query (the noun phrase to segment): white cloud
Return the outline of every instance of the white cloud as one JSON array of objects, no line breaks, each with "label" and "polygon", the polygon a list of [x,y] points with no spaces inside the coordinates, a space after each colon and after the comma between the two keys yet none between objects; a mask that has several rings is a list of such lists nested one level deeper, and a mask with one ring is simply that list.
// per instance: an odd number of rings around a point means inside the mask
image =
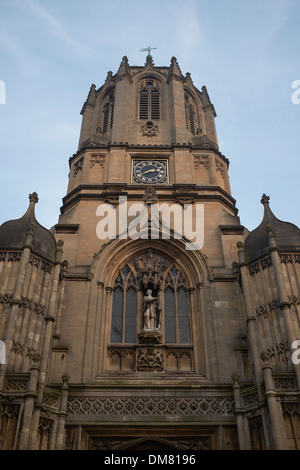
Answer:
[{"label": "white cloud", "polygon": [[26,4],[34,15],[41,20],[46,22],[53,34],[73,49],[77,51],[76,52],[88,57],[91,57],[94,52],[88,47],[83,46],[82,43],[73,38],[59,20],[50,13],[35,0],[26,0]]},{"label": "white cloud", "polygon": [[181,57],[180,61],[184,69],[189,69],[195,60],[196,56],[198,61],[200,54],[201,56],[204,50],[203,28],[198,14],[199,8],[199,4],[197,5],[194,0],[188,0],[184,2],[184,9],[182,4],[173,4],[172,2],[171,10],[173,17],[173,26],[174,48],[177,52],[176,53]]},{"label": "white cloud", "polygon": [[[29,54],[27,49],[23,45],[20,40],[7,31],[6,25],[2,23],[0,26],[0,46],[4,53],[11,57],[16,58],[21,65],[23,73],[27,75],[35,75],[39,69],[39,65],[37,61]],[[5,69],[2,69],[2,74],[5,74],[0,78],[4,78],[6,72]]]}]

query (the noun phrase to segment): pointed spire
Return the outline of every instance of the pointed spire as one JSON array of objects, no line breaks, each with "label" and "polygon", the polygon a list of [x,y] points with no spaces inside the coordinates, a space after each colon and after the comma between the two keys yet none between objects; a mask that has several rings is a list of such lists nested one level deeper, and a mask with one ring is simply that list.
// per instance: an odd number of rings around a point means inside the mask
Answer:
[{"label": "pointed spire", "polygon": [[112,71],[108,71],[107,74],[106,81],[105,79],[105,84],[109,83],[111,82],[113,78],[113,74]]},{"label": "pointed spire", "polygon": [[185,81],[186,83],[193,84],[192,77],[191,79],[191,75],[188,71],[186,74]]},{"label": "pointed spire", "polygon": [[29,199],[31,204],[32,202],[35,206],[36,202],[37,204],[39,200],[38,198],[38,194],[36,192],[32,192],[34,193],[29,194]]},{"label": "pointed spire", "polygon": [[261,203],[264,205],[265,204],[269,204],[270,197],[265,194],[263,194],[261,199]]},{"label": "pointed spire", "polygon": [[264,208],[264,210],[263,222],[264,220],[267,225],[272,225],[271,222],[275,220],[278,220],[272,211],[270,207],[269,200],[270,202],[270,197],[268,196],[264,193],[262,196],[261,201],[259,201],[263,204]]},{"label": "pointed spire", "polygon": [[211,102],[206,86],[202,86],[201,91],[201,96],[203,104],[203,105],[207,107],[206,109],[211,109],[212,112],[214,117],[218,116],[217,115],[214,107],[212,103]]},{"label": "pointed spire", "polygon": [[96,88],[95,84],[92,84],[90,88],[90,89],[86,102],[90,104],[94,104],[96,99]]},{"label": "pointed spire", "polygon": [[171,64],[169,70],[169,75],[173,75],[181,77],[183,77],[179,66],[176,58],[173,56],[171,60]]},{"label": "pointed spire", "polygon": [[264,214],[262,223],[265,222],[266,226],[267,233],[271,232],[272,224],[273,221],[278,219],[276,217],[273,213],[269,205],[270,197],[268,196],[264,193],[262,196],[261,201],[259,201],[263,204],[264,208]]},{"label": "pointed spire", "polygon": [[127,56],[124,56],[120,65],[117,75],[119,75],[130,74],[130,70],[128,62],[128,60]]},{"label": "pointed spire", "polygon": [[35,217],[35,206],[38,202],[39,200],[38,195],[36,192],[32,192],[34,193],[29,194],[29,205],[27,210],[24,216],[28,215],[32,217],[33,220]]}]

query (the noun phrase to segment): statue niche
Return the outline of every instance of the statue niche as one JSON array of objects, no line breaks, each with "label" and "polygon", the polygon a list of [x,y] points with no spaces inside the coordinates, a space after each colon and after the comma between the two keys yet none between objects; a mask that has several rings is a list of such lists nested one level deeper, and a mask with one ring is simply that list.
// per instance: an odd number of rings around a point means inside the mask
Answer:
[{"label": "statue niche", "polygon": [[161,256],[159,260],[153,256],[151,249],[148,249],[146,259],[136,258],[134,264],[140,286],[144,294],[142,311],[141,313],[143,321],[143,330],[138,335],[139,343],[146,344],[155,344],[162,343],[162,335],[160,332],[160,325],[161,303],[160,298],[163,282],[163,273],[166,269],[167,265],[165,259]]}]

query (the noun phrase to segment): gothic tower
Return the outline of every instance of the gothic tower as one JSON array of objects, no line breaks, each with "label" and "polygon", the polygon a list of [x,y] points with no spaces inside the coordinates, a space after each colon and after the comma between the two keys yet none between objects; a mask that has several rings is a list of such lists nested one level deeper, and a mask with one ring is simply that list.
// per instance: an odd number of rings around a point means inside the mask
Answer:
[{"label": "gothic tower", "polygon": [[169,67],[155,65],[149,52],[144,66],[130,66],[125,56],[116,74],[109,72],[101,88],[92,85],[82,109],[82,123],[77,151],[69,160],[70,169],[67,194],[64,198],[58,222],[50,231],[40,226],[33,214],[38,195],[31,194],[29,209],[22,218],[4,223],[0,228],[0,354],[2,421],[0,446],[4,449],[184,450],[223,449],[285,449],[299,446],[299,395],[300,385],[298,364],[292,360],[293,348],[299,338],[300,231],[294,225],[278,220],[269,208],[269,198],[262,196],[265,212],[261,225],[250,233],[240,223],[228,176],[229,161],[219,149],[215,123],[216,113],[205,86],[197,90],[189,73],[183,75],[174,56]]}]

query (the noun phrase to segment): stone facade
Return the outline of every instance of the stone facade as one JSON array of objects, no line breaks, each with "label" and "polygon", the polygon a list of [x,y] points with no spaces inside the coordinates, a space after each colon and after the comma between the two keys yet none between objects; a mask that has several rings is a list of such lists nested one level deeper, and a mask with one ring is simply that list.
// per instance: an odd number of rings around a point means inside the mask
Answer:
[{"label": "stone facade", "polygon": [[[31,195],[28,211],[21,219],[4,223],[0,228],[0,360],[1,425],[0,448],[5,449],[159,450],[252,449],[298,449],[300,444],[299,367],[292,359],[294,342],[300,339],[299,313],[300,297],[300,237],[298,228],[276,219],[269,206],[269,198],[263,195],[264,215],[261,225],[251,233],[241,225],[230,189],[228,174],[229,161],[219,150],[215,125],[215,111],[205,87],[198,91],[189,74],[183,75],[174,57],[169,67],[157,67],[149,54],[144,66],[130,66],[125,56],[117,73],[108,72],[105,83],[98,89],[93,84],[82,109],[82,125],[77,152],[71,158],[68,188],[57,224],[50,231],[38,225],[34,213],[37,195]],[[155,204],[176,210],[166,227],[162,214],[155,217],[152,209]],[[194,227],[203,235],[198,249],[188,249]],[[115,234],[108,232],[111,218],[101,225],[107,213],[116,221]],[[198,226],[197,207],[203,207],[203,224]],[[104,225],[107,237],[98,236]],[[135,223],[137,214],[141,216],[139,226]]]}]

